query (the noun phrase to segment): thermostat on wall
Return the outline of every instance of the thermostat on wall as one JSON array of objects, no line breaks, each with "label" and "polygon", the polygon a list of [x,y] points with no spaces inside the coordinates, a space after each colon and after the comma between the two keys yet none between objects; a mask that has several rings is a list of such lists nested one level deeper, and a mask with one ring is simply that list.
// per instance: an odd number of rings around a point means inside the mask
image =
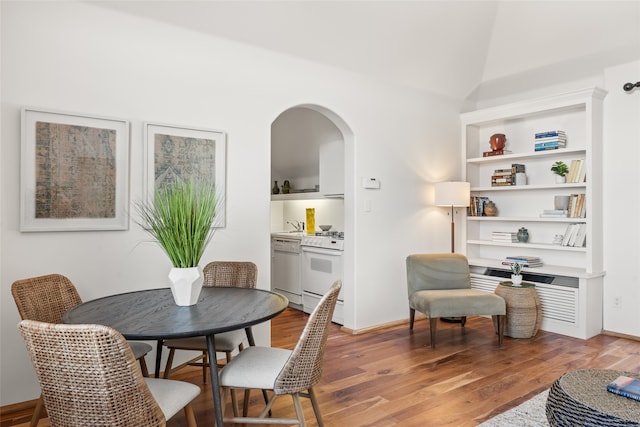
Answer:
[{"label": "thermostat on wall", "polygon": [[380,182],[375,178],[363,178],[362,183],[362,187],[366,189],[379,189],[380,187]]}]

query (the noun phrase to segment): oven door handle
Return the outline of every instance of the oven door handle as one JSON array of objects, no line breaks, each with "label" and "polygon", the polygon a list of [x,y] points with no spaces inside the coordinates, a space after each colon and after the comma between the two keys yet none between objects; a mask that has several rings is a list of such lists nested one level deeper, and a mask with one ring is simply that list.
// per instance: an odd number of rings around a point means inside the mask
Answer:
[{"label": "oven door handle", "polygon": [[338,250],[327,249],[314,247],[304,246],[301,247],[301,248],[303,252],[306,252],[320,254],[332,256],[340,256],[342,253],[342,251]]}]

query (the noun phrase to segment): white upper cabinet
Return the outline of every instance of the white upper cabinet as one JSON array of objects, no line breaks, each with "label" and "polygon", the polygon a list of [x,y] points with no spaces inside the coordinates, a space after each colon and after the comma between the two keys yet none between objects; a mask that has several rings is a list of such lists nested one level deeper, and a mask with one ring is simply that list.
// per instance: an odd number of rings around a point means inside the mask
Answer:
[{"label": "white upper cabinet", "polygon": [[337,140],[332,142],[322,143],[319,147],[319,187],[320,193],[326,197],[342,197],[344,194],[344,140]]}]

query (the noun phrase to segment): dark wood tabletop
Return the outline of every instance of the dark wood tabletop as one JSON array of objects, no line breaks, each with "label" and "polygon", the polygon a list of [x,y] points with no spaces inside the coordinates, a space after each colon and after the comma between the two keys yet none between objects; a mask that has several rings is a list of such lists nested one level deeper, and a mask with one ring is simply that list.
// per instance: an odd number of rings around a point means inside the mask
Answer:
[{"label": "dark wood tabletop", "polygon": [[209,335],[247,327],[269,320],[283,311],[288,305],[287,298],[277,293],[258,289],[212,287],[203,287],[197,304],[190,306],[177,306],[174,301],[170,289],[166,288],[139,291],[109,296],[85,302],[67,311],[63,316],[64,323],[91,323],[109,326],[119,331],[125,338],[133,340],[152,340]]},{"label": "dark wood tabletop", "polygon": [[[288,299],[282,295],[267,290],[225,287],[203,287],[197,304],[190,306],[176,306],[170,288],[146,290],[114,295],[85,302],[67,311],[63,316],[63,322],[77,324],[99,324],[109,326],[117,330],[126,338],[132,340],[157,340],[155,371],[155,376],[159,378],[162,343],[164,339],[206,336],[208,354],[216,354],[214,334],[245,328],[250,345],[254,345],[251,326],[269,320],[284,311],[288,305]],[[212,363],[210,373],[216,426],[223,426],[222,406],[218,375],[217,364]]]}]

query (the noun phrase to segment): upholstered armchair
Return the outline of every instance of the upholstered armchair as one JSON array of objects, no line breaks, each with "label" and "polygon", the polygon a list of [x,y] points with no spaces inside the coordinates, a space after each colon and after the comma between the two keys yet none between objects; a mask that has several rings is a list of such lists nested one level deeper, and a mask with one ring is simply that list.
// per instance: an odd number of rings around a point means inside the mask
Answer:
[{"label": "upholstered armchair", "polygon": [[497,315],[498,343],[502,346],[506,308],[504,299],[494,294],[471,288],[469,267],[467,259],[464,255],[451,253],[443,254],[410,254],[406,259],[408,293],[410,312],[410,329],[413,329],[416,311],[426,314],[429,319],[431,348],[435,348],[437,326],[437,322],[440,317],[462,317],[461,326],[465,326],[467,316]]}]

